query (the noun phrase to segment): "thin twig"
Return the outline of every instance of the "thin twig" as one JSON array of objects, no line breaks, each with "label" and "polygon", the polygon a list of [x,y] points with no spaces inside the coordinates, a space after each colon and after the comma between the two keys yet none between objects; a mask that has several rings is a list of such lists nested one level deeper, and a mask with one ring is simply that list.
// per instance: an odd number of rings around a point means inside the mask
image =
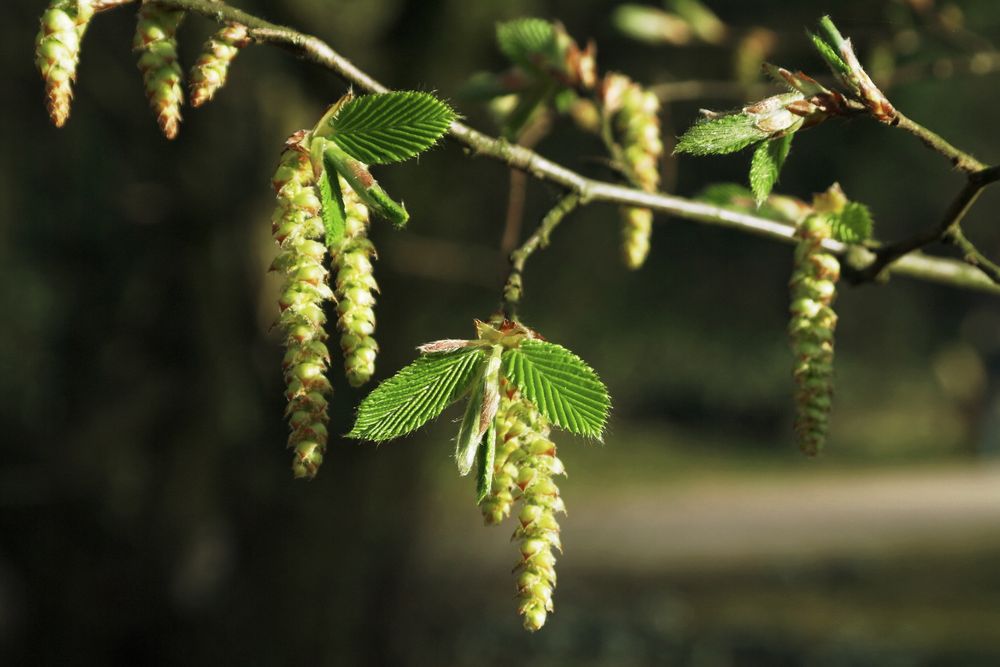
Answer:
[{"label": "thin twig", "polygon": [[864,282],[877,279],[884,269],[907,254],[939,241],[950,241],[963,248],[967,262],[985,271],[995,283],[995,275],[990,275],[988,270],[992,263],[967,240],[961,230],[961,223],[986,186],[1000,180],[1000,165],[969,174],[965,185],[949,206],[938,224],[904,240],[878,248],[875,252],[876,260],[852,277],[855,282]]},{"label": "thin twig", "polygon": [[[587,178],[530,150],[484,134],[462,123],[454,122],[449,131],[450,137],[478,155],[486,156],[523,171],[539,180],[555,184],[578,195],[581,204],[598,201],[649,208],[661,213],[709,224],[731,227],[741,231],[793,243],[793,227],[748,214],[731,211],[708,204],[661,193],[647,193],[631,188]],[[304,59],[331,71],[360,89],[369,92],[385,92],[387,88],[352,63],[319,38],[271,23],[221,2],[206,0],[154,0],[159,4],[200,14],[221,23],[236,22],[247,26],[254,41],[274,43],[290,48]],[[912,253],[893,262],[886,271],[960,287],[1000,293],[1000,288],[985,275],[959,261],[918,256]],[[864,261],[875,261],[874,253],[860,250],[852,256],[862,259],[852,263],[857,270],[864,270]],[[828,240],[824,245],[828,250],[842,256],[846,255],[848,246]]]},{"label": "thin twig", "polygon": [[969,264],[976,267],[991,278],[994,282],[1000,285],[1000,266],[989,259],[980,251],[976,247],[973,243],[966,238],[960,227],[956,227],[948,232],[947,238],[957,245],[962,250],[965,261]]},{"label": "thin twig", "polygon": [[988,166],[969,154],[956,148],[938,135],[897,111],[896,119],[893,124],[897,127],[914,135],[930,148],[947,158],[954,167],[967,174],[972,174],[985,170]]},{"label": "thin twig", "polygon": [[516,309],[521,299],[523,292],[523,283],[522,274],[527,260],[537,249],[547,246],[552,232],[570,212],[574,210],[581,202],[580,198],[575,192],[566,195],[546,214],[537,228],[518,249],[514,250],[510,255],[511,269],[503,290],[503,310],[506,317],[513,320],[516,316]]}]

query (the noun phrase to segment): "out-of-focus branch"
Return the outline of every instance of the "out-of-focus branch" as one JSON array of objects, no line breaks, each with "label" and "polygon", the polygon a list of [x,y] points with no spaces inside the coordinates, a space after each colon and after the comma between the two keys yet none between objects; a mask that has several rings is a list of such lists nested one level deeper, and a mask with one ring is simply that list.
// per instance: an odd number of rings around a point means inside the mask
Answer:
[{"label": "out-of-focus branch", "polygon": [[[657,212],[708,224],[730,227],[745,232],[793,243],[794,227],[764,218],[724,209],[710,204],[661,193],[650,193],[585,177],[528,149],[482,133],[462,123],[454,122],[449,131],[449,137],[468,148],[474,154],[488,157],[520,170],[539,180],[557,185],[575,195],[579,203],[603,202],[649,208]],[[320,39],[264,20],[221,2],[206,0],[155,0],[158,4],[203,15],[220,23],[236,22],[247,26],[250,37],[257,42],[273,43],[288,48],[304,59],[331,71],[360,89],[369,92],[383,92],[388,89]],[[899,258],[886,268],[890,272],[968,288],[1000,293],[1000,287],[978,270],[955,260],[910,255]],[[852,254],[854,269],[864,270],[864,262],[875,261],[875,254],[860,249]],[[824,245],[832,252],[845,257],[849,247],[829,240]]]}]

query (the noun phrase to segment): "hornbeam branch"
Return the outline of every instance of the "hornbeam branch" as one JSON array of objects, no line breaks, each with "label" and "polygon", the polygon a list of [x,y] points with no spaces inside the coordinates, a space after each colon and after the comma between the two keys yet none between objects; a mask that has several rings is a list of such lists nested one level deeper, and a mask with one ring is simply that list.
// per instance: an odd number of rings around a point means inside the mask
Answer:
[{"label": "hornbeam branch", "polygon": [[[744,232],[790,243],[794,243],[792,226],[749,214],[724,209],[710,204],[661,193],[650,193],[585,177],[528,149],[482,133],[460,122],[454,122],[449,131],[450,137],[476,154],[488,157],[525,172],[539,180],[558,185],[577,196],[580,203],[603,202],[649,208],[660,213],[708,224],[734,228]],[[360,89],[369,92],[387,92],[387,88],[337,52],[321,39],[287,27],[277,25],[216,0],[153,0],[158,4],[199,14],[221,23],[239,23],[247,27],[249,35],[255,42],[276,44],[290,49],[306,60],[329,70]],[[1000,287],[979,269],[959,261],[910,253],[896,260],[886,268],[887,272],[960,287],[1000,294]],[[825,241],[826,249],[846,259],[849,265],[859,272],[877,259],[873,252],[832,241]]]}]

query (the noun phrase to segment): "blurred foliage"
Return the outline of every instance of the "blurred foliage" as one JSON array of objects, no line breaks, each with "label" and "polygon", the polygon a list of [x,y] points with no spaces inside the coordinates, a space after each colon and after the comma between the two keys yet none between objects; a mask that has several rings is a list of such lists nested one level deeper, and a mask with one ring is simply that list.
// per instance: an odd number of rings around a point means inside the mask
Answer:
[{"label": "blurred foliage", "polygon": [[[84,45],[72,118],[61,132],[49,127],[31,53],[41,3],[11,2],[0,28],[7,103],[0,107],[5,149],[0,155],[0,433],[0,660],[5,664],[651,664],[997,664],[1000,642],[977,627],[996,627],[996,527],[956,547],[738,566],[719,571],[664,567],[637,575],[587,558],[593,538],[568,526],[558,612],[538,637],[524,636],[512,612],[507,572],[472,559],[434,561],[429,527],[461,544],[490,544],[506,558],[506,534],[480,529],[470,491],[451,482],[452,414],[426,433],[379,449],[333,440],[322,474],[310,485],[291,481],[284,444],[279,345],[270,331],[279,280],[264,273],[274,253],[267,225],[273,200],[267,184],[285,136],[312,123],[347,87],[329,74],[272,48],[250,47],[238,57],[226,88],[204,110],[187,110],[177,142],[164,142],[148,112],[130,45],[134,12],[123,8],[96,19]],[[649,261],[638,274],[617,268],[617,216],[612,208],[590,207],[566,222],[526,270],[523,317],[550,339],[565,343],[597,367],[616,400],[605,447],[567,441],[560,450],[571,475],[563,490],[570,506],[604,489],[627,515],[634,498],[725,467],[787,485],[806,469],[791,447],[791,387],[785,334],[790,248],[676,219],[657,222]],[[864,468],[972,464],[1000,452],[1000,307],[992,297],[896,279],[887,286],[844,290],[839,300],[837,395],[826,466],[847,480]],[[504,66],[493,46],[494,22],[527,15],[561,19],[575,38],[597,40],[601,70],[619,70],[644,83],[746,81],[760,58],[821,68],[803,33],[829,5],[812,1],[705,2],[728,28],[718,43],[655,46],[626,38],[612,24],[616,2],[405,0],[244,0],[240,7],[319,34],[389,86],[431,89],[452,100],[471,73]],[[413,217],[406,233],[378,225],[380,378],[401,367],[423,341],[472,335],[471,320],[495,309],[504,270],[499,248],[507,194],[506,170],[447,146],[378,177],[405,201]],[[991,1],[844,0],[834,17],[880,74],[896,107],[988,162],[1000,155],[1000,135],[992,130],[1000,93],[989,52],[1000,37],[1000,5]],[[835,182],[872,209],[882,238],[894,239],[935,222],[960,180],[912,137],[865,122],[821,127],[797,140],[778,190],[805,198]],[[747,157],[683,158],[667,170],[673,192],[691,196],[710,182],[743,181]],[[543,154],[603,178],[599,143],[561,125],[538,147]],[[990,191],[970,214],[966,228],[985,251],[1000,256],[999,191]],[[728,94],[664,102],[665,136],[691,124],[700,106],[735,107],[746,99]],[[332,430],[346,431],[360,393],[335,378]],[[190,64],[213,25],[190,16],[181,32],[181,59]],[[526,222],[539,219],[556,194],[535,183],[529,187]],[[490,127],[486,109],[459,109],[477,127]]]}]

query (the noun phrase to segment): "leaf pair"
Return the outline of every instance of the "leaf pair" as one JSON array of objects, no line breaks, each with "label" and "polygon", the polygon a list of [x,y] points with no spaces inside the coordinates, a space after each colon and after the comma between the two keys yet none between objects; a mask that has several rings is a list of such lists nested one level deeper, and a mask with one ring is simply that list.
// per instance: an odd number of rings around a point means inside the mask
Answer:
[{"label": "leaf pair", "polygon": [[503,380],[507,381],[551,423],[577,435],[600,439],[610,410],[610,400],[605,387],[596,374],[583,360],[562,346],[536,339],[520,337],[515,340],[448,341],[448,345],[430,345],[426,349],[447,349],[427,352],[377,387],[360,404],[356,422],[348,437],[383,442],[411,433],[439,415],[450,405],[465,396],[469,399],[456,444],[456,460],[460,474],[467,475],[479,454],[479,499],[483,498],[490,487],[495,443],[495,420]]}]

